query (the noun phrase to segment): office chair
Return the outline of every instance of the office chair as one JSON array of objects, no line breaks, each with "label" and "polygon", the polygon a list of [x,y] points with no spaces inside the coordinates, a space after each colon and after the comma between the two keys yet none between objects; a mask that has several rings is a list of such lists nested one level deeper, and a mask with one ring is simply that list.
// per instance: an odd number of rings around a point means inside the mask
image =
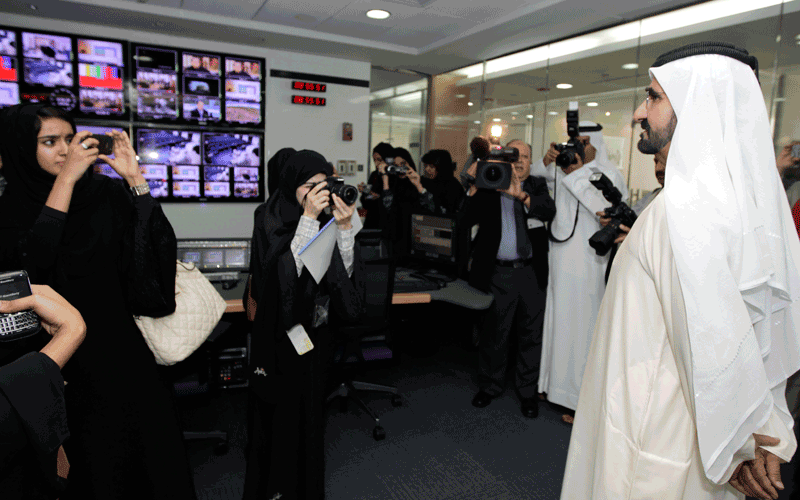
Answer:
[{"label": "office chair", "polygon": [[[386,246],[379,239],[373,239],[374,233],[368,232],[360,238],[366,273],[365,313],[363,322],[357,325],[338,328],[338,337],[343,338],[341,354],[336,364],[343,367],[350,363],[363,366],[367,362],[361,344],[365,341],[384,340],[386,331],[391,327],[387,317],[391,303],[395,269],[394,258],[386,257]],[[327,404],[337,397],[342,397],[340,411],[347,411],[347,401],[352,398],[375,423],[372,435],[377,442],[385,438],[385,431],[380,425],[380,420],[358,396],[356,391],[374,391],[392,394],[391,404],[395,407],[402,406],[402,401],[396,387],[352,380],[346,377],[327,398]],[[377,358],[381,358],[383,353],[378,353]]]}]

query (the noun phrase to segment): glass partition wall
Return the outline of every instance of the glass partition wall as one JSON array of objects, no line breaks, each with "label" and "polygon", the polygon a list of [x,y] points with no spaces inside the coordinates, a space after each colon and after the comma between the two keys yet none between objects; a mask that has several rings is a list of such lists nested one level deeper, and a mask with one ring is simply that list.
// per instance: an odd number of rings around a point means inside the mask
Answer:
[{"label": "glass partition wall", "polygon": [[570,102],[578,102],[580,120],[601,123],[610,161],[621,170],[629,188],[631,203],[658,186],[654,173],[653,157],[639,152],[636,146],[642,128],[633,121],[633,113],[645,97],[644,88],[651,82],[647,71],[658,55],[685,44],[703,41],[723,41],[745,48],[759,59],[761,86],[772,123],[776,149],[800,137],[800,36],[800,0],[713,0],[685,8],[527,50],[436,76],[432,78],[428,133],[430,148],[449,149],[460,171],[469,155],[469,141],[478,134],[501,145],[518,138],[532,145],[534,162],[543,156],[551,142],[566,141],[566,111]]},{"label": "glass partition wall", "polygon": [[416,162],[425,153],[424,146],[427,121],[426,117],[428,85],[428,79],[416,77],[414,81],[370,92],[370,137],[369,156],[367,163],[371,171],[374,167],[371,156],[372,149],[380,142],[388,142],[393,146],[407,149]]}]

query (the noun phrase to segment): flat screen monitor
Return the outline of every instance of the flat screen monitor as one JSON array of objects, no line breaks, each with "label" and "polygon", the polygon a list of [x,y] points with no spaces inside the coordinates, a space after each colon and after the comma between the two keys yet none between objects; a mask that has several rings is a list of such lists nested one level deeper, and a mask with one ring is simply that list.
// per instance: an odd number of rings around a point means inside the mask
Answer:
[{"label": "flat screen monitor", "polygon": [[201,122],[210,121],[216,122],[221,120],[221,100],[218,98],[209,98],[197,96],[184,96],[183,101],[183,116],[185,120]]},{"label": "flat screen monitor", "polygon": [[79,80],[79,86],[85,88],[119,90],[123,90],[123,78],[122,69],[118,67],[101,64],[80,63],[78,68]]},{"label": "flat screen monitor", "polygon": [[230,123],[251,124],[256,124],[261,123],[261,104],[257,102],[230,100],[226,100],[225,111],[226,117],[226,121]]},{"label": "flat screen monitor", "polygon": [[138,129],[136,139],[137,151],[141,159],[150,163],[155,163],[175,165],[201,165],[200,144],[200,132],[172,130]]},{"label": "flat screen monitor", "polygon": [[226,93],[225,94],[227,100],[234,100],[260,102],[261,100],[261,83],[257,81],[252,81],[241,79],[227,79],[225,86]]},{"label": "flat screen monitor", "polygon": [[108,65],[120,67],[124,66],[124,58],[123,47],[121,43],[111,41],[88,39],[79,39],[77,41],[78,58],[79,62]]},{"label": "flat screen monitor", "polygon": [[189,52],[184,51],[182,58],[182,68],[184,75],[190,75],[204,77],[220,77],[220,57],[215,55]]},{"label": "flat screen monitor", "polygon": [[220,92],[219,85],[219,80],[207,78],[189,77],[185,76],[183,92],[186,95],[190,95],[212,97],[219,97]]},{"label": "flat screen monitor", "polygon": [[411,214],[411,252],[412,256],[437,263],[456,263],[458,234],[456,226],[456,219],[447,217],[422,214]]},{"label": "flat screen monitor", "polygon": [[36,59],[24,58],[24,82],[30,85],[40,85],[48,87],[72,87],[74,83],[73,74],[73,67],[72,63],[53,59]]},{"label": "flat screen monitor", "polygon": [[55,61],[70,62],[73,60],[72,47],[72,41],[70,37],[39,33],[27,32],[22,32],[23,52],[23,56],[27,58],[31,58]]},{"label": "flat screen monitor", "polygon": [[18,70],[18,62],[16,58],[4,55],[0,55],[0,81],[6,81],[17,82],[19,73]]},{"label": "flat screen monitor", "polygon": [[175,181],[201,181],[200,172],[200,166],[188,165],[176,165],[172,167],[172,179]]},{"label": "flat screen monitor", "polygon": [[134,56],[137,68],[142,69],[147,69],[171,72],[177,72],[178,68],[178,61],[177,50],[157,48],[153,47],[137,46]]},{"label": "flat screen monitor", "polygon": [[234,133],[211,133],[205,132],[203,137],[204,163],[211,165],[234,166],[249,166],[256,167],[260,165],[261,137],[257,135]]},{"label": "flat screen monitor", "polygon": [[80,109],[83,113],[106,116],[115,115],[123,115],[125,110],[124,101],[124,96],[122,91],[116,91],[92,89],[80,89],[79,93]]},{"label": "flat screen monitor", "polygon": [[16,32],[9,30],[0,30],[0,54],[4,55],[15,56],[17,55],[17,51]]},{"label": "flat screen monitor", "polygon": [[262,78],[261,73],[261,65],[260,61],[249,59],[230,57],[226,57],[226,70],[225,74],[226,78],[235,78],[259,80]]},{"label": "flat screen monitor", "polygon": [[12,106],[20,103],[19,92],[19,87],[17,83],[0,82],[0,108]]},{"label": "flat screen monitor", "polygon": [[171,119],[173,120],[178,118],[178,99],[175,95],[167,94],[144,94],[140,93],[137,99],[137,114],[143,118],[160,119]]},{"label": "flat screen monitor", "polygon": [[152,71],[145,71],[139,70],[137,73],[137,88],[139,92],[152,93],[166,93],[175,94],[177,89],[177,77],[175,74]]}]

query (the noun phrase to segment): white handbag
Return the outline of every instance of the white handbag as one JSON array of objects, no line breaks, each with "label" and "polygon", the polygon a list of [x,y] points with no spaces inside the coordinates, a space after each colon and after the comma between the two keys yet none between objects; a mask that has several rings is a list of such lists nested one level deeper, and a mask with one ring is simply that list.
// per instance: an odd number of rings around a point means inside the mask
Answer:
[{"label": "white handbag", "polygon": [[134,320],[142,333],[147,344],[155,356],[157,363],[161,365],[172,365],[187,358],[207,339],[219,321],[226,309],[226,302],[209,281],[193,264],[177,261],[176,294],[176,308],[174,313],[164,317],[158,318],[143,316],[134,316]]}]

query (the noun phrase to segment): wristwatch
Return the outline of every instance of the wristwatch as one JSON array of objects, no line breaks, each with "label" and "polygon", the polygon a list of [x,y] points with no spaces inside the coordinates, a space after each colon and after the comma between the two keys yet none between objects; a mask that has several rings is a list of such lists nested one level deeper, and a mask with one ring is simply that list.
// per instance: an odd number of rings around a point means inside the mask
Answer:
[{"label": "wristwatch", "polygon": [[150,189],[149,184],[146,182],[135,186],[131,186],[130,189],[132,193],[135,197],[144,195],[149,193]]}]

